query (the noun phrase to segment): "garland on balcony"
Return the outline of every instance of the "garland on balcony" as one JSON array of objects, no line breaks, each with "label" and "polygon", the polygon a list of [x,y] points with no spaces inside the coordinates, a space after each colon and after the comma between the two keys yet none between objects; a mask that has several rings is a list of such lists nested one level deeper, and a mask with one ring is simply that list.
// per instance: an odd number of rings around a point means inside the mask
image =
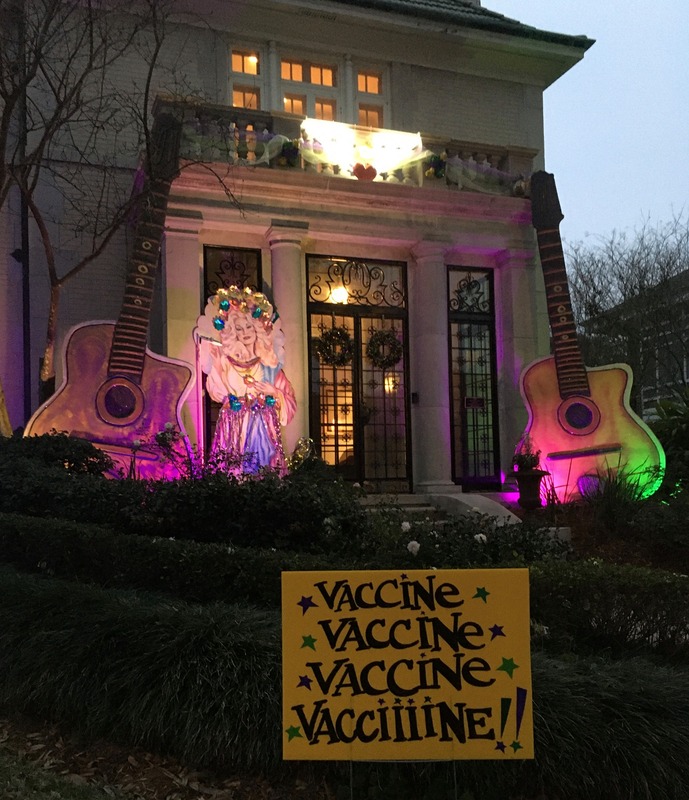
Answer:
[{"label": "garland on balcony", "polygon": [[390,329],[383,329],[374,332],[369,339],[366,349],[366,355],[376,368],[385,370],[394,366],[401,360],[403,353],[403,345],[398,339],[394,330]]},{"label": "garland on balcony", "polygon": [[313,345],[316,353],[322,363],[330,366],[341,367],[349,365],[352,362],[354,354],[354,344],[349,333],[345,327],[337,326],[329,330],[323,332],[320,338],[316,339]]}]

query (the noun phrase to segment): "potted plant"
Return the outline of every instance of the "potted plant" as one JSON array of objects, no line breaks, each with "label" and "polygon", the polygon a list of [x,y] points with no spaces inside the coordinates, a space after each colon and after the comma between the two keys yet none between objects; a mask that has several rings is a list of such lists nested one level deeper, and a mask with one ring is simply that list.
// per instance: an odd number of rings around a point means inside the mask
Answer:
[{"label": "potted plant", "polygon": [[540,494],[542,477],[548,474],[545,470],[540,469],[540,450],[536,450],[529,434],[525,433],[516,448],[512,461],[513,467],[519,490],[518,504],[525,509],[535,509],[542,505]]}]

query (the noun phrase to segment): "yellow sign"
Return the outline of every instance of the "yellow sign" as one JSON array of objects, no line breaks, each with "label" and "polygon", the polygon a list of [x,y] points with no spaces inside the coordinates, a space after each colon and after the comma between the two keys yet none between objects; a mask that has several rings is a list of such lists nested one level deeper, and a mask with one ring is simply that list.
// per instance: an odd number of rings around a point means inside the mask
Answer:
[{"label": "yellow sign", "polygon": [[533,758],[533,736],[528,569],[487,569],[483,570],[454,570],[285,572],[282,579],[283,665],[283,758],[290,760],[393,760],[520,759]]}]

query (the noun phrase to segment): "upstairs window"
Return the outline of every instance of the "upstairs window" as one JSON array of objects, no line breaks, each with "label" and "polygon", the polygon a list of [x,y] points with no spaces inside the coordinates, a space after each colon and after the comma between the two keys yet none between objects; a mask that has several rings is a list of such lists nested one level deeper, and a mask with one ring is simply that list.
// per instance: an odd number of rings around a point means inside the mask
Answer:
[{"label": "upstairs window", "polygon": [[312,64],[310,67],[310,79],[312,84],[331,87],[335,87],[335,76],[336,72],[333,67]]},{"label": "upstairs window", "polygon": [[306,101],[306,97],[302,95],[285,94],[283,99],[284,103],[284,112],[305,116]]},{"label": "upstairs window", "polygon": [[290,81],[299,82],[303,82],[303,65],[297,61],[281,60],[281,79]]},{"label": "upstairs window", "polygon": [[240,51],[232,50],[232,71],[236,73],[241,73],[251,75],[260,75],[259,60],[257,53],[248,51]]},{"label": "upstairs window", "polygon": [[256,110],[261,109],[261,69],[259,53],[254,50],[233,50],[231,52],[231,90],[232,106]]},{"label": "upstairs window", "polygon": [[232,105],[236,107],[256,110],[260,108],[260,89],[253,87],[235,85],[232,92]]},{"label": "upstairs window", "polygon": [[380,73],[364,71],[359,71],[357,77],[357,89],[360,94],[371,94],[378,95],[382,94],[382,77]]},{"label": "upstairs window", "polygon": [[357,75],[357,98],[358,124],[362,126],[383,128],[383,106],[382,102],[383,88],[382,74],[376,71],[366,70],[358,70]]},{"label": "upstairs window", "polygon": [[358,124],[361,126],[378,128],[383,127],[383,111],[382,106],[377,106],[360,103],[358,109]]},{"label": "upstairs window", "polygon": [[317,98],[315,101],[315,118],[323,120],[332,121],[336,120],[336,104],[334,100]]},{"label": "upstairs window", "polygon": [[280,65],[280,76],[282,81],[283,107],[285,112],[331,121],[337,120],[337,104],[340,99],[337,87],[337,66],[330,64],[318,63],[300,59],[282,58]]}]

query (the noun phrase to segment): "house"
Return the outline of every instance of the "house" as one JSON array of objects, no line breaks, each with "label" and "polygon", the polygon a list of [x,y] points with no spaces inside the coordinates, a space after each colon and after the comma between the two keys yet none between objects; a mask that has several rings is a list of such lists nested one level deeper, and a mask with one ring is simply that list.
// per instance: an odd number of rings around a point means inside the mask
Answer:
[{"label": "house", "polygon": [[[209,297],[224,285],[262,291],[278,313],[284,337],[284,370],[294,390],[296,411],[284,429],[285,451],[291,451],[301,437],[310,437],[320,455],[347,479],[390,493],[500,487],[527,416],[518,389],[521,368],[549,349],[548,322],[529,201],[523,195],[524,178],[544,165],[542,92],[581,59],[592,43],[588,38],[538,30],[490,11],[475,0],[262,0],[245,4],[204,1],[204,26],[192,22],[176,30],[188,84],[199,87],[193,98],[160,94],[156,110],[183,120],[180,172],[170,189],[150,337],[151,350],[192,365],[194,375],[180,413],[186,431],[202,449],[208,446],[218,412],[206,389],[199,338],[193,335]],[[123,274],[112,267],[117,257],[109,254],[70,287],[60,323],[61,339],[74,323],[118,316]],[[22,318],[14,266],[8,258],[5,277],[6,334],[17,346],[0,352],[0,374],[14,426],[20,424],[23,393],[18,356]],[[16,230],[7,223],[2,231],[6,254],[16,248]],[[33,347],[40,349],[40,329],[35,330]]]}]

